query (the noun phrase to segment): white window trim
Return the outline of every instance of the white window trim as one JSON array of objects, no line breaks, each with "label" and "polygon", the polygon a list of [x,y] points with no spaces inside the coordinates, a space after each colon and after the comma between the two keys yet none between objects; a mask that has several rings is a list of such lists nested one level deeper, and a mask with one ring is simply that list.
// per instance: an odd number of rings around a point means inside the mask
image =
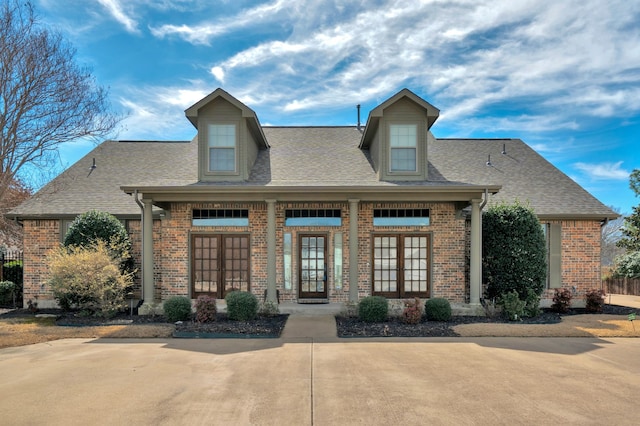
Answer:
[{"label": "white window trim", "polygon": [[[419,173],[418,159],[419,157],[419,145],[418,141],[419,127],[418,123],[408,122],[404,123],[400,122],[389,123],[388,130],[388,173],[398,175],[408,175],[406,174],[414,175]],[[397,170],[393,169],[392,153],[395,148],[402,149],[413,148],[415,153],[414,170]],[[415,129],[415,140],[413,146],[392,146],[392,128],[396,126],[413,126]]]},{"label": "white window trim", "polygon": [[[209,123],[207,130],[207,144],[206,149],[207,161],[206,168],[208,174],[225,175],[234,175],[238,174],[239,149],[238,144],[238,127],[237,123],[225,123],[222,122],[218,123]],[[216,126],[233,126],[234,130],[235,142],[233,147],[215,147],[211,146],[211,129]],[[233,170],[216,170],[211,168],[211,152],[215,149],[228,149],[232,148],[234,152],[234,161]]]}]

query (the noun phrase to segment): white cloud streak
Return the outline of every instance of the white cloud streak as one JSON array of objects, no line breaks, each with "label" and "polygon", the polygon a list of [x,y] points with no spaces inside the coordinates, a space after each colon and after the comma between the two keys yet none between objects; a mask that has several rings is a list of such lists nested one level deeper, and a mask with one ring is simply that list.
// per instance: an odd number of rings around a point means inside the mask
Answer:
[{"label": "white cloud streak", "polygon": [[138,25],[137,21],[128,15],[125,11],[120,1],[118,0],[97,0],[113,17],[117,21],[123,25],[127,32],[132,33],[139,33]]},{"label": "white cloud streak", "polygon": [[611,162],[606,162],[598,164],[575,163],[574,167],[578,170],[587,175],[591,180],[618,180],[625,181],[629,179],[630,172],[622,168],[623,161],[613,163]]}]

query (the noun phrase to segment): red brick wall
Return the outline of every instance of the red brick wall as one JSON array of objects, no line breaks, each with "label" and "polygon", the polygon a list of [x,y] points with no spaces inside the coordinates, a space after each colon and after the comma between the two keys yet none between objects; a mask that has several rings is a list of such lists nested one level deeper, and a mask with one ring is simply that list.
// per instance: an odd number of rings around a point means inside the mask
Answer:
[{"label": "red brick wall", "polygon": [[47,283],[48,279],[48,267],[46,261],[47,256],[50,251],[60,245],[60,220],[26,220],[23,222],[24,238],[24,279],[23,283],[24,289],[24,307],[27,307],[27,303],[30,299],[35,301],[37,295],[37,300],[40,307],[52,307],[57,306]]},{"label": "red brick wall", "polygon": [[[465,219],[457,218],[454,203],[361,203],[359,211],[360,220],[359,235],[359,297],[371,294],[371,235],[377,233],[430,233],[432,250],[431,257],[431,297],[443,297],[454,303],[464,303],[467,290],[465,284]],[[428,208],[430,212],[430,225],[425,227],[373,227],[373,210],[378,208],[398,209],[409,208]]]},{"label": "red brick wall", "polygon": [[[457,217],[454,205],[450,203],[406,204],[386,204],[361,202],[359,206],[359,236],[358,293],[360,298],[371,294],[371,235],[377,233],[430,233],[432,246],[431,269],[431,297],[445,297],[453,303],[466,303],[469,297],[468,262],[469,243],[468,222]],[[251,290],[261,298],[267,286],[267,207],[265,203],[173,203],[168,219],[154,220],[154,277],[157,299],[164,300],[174,295],[189,295],[190,269],[189,261],[190,235],[197,232],[220,233],[238,232],[251,234]],[[327,257],[329,297],[332,302],[348,301],[349,289],[349,203],[277,203],[276,208],[276,237],[278,244],[276,255],[276,280],[282,301],[297,301],[297,247],[299,234],[312,232],[326,235],[328,239]],[[600,287],[600,223],[596,221],[570,221],[562,221],[562,265],[563,287],[575,288],[575,301],[581,300],[587,290]],[[54,302],[47,284],[47,269],[45,260],[48,252],[60,243],[60,220],[24,220],[24,300],[34,299],[37,294],[41,307],[52,306]],[[250,227],[195,227],[191,225],[191,213],[194,208],[240,208],[249,210]],[[422,228],[408,227],[373,227],[373,208],[430,208],[430,225]],[[342,209],[342,227],[284,227],[284,211],[291,208],[310,209]],[[284,232],[292,233],[292,290],[284,289],[283,253],[282,245]],[[341,289],[335,289],[333,238],[338,231],[343,234],[343,284]],[[140,270],[140,220],[129,220],[128,225],[136,266]],[[554,290],[546,290],[542,298],[551,299]],[[136,290],[140,291],[140,276],[136,280]]]},{"label": "red brick wall", "polygon": [[[588,290],[601,287],[601,260],[600,256],[601,246],[601,226],[599,221],[575,220],[566,220],[559,222],[545,222],[549,223],[560,223],[562,227],[562,255],[561,262],[563,287],[574,290],[574,304],[579,305],[583,300],[585,294]],[[553,299],[554,289],[547,289],[543,295],[544,299]]]}]

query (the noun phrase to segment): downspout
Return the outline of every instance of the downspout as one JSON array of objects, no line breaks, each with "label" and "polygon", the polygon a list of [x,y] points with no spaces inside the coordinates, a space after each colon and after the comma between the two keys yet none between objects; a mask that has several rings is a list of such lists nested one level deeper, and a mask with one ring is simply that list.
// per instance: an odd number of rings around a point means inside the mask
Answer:
[{"label": "downspout", "polygon": [[[142,237],[142,233],[144,229],[144,207],[143,203],[139,200],[138,195],[138,190],[134,190],[134,199],[136,203],[141,209],[141,225],[140,223],[141,239],[140,241],[141,245],[141,259],[143,256],[144,250],[144,238]],[[141,301],[144,301],[145,297],[144,292],[144,272],[145,274],[144,268],[141,268],[140,280],[141,284]]]},{"label": "downspout", "polygon": [[488,201],[488,190],[486,187],[484,191],[485,191],[484,200],[479,206],[480,211],[484,210],[483,209],[486,205]]}]

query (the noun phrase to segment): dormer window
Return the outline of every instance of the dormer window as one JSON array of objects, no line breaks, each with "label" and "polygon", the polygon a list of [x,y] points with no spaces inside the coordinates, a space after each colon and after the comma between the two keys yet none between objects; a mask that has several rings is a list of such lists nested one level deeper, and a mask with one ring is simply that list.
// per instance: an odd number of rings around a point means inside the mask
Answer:
[{"label": "dormer window", "polygon": [[417,172],[417,124],[391,124],[389,128],[390,132],[389,147],[390,145],[390,172]]},{"label": "dormer window", "polygon": [[232,124],[210,124],[208,127],[209,167],[209,171],[216,172],[236,172],[236,125]]}]

